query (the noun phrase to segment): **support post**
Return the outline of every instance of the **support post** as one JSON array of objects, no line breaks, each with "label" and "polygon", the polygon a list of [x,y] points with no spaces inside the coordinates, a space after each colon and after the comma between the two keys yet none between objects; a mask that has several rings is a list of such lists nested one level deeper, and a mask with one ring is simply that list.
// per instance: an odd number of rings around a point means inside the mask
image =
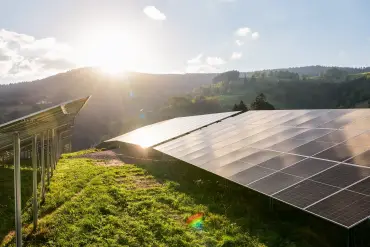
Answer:
[{"label": "support post", "polygon": [[47,183],[49,187],[50,184],[50,140],[49,136],[50,130],[47,130],[46,134],[47,138],[46,154],[47,158],[46,163]]},{"label": "support post", "polygon": [[60,158],[63,152],[63,143],[62,136],[62,132],[60,132],[59,135],[58,139],[59,137],[59,158]]},{"label": "support post", "polygon": [[21,247],[22,245],[22,232],[21,211],[21,180],[20,159],[20,142],[19,133],[17,132],[18,133],[14,133],[13,139],[14,155],[14,179],[15,211],[15,221],[16,241],[16,245],[17,247]]},{"label": "support post", "polygon": [[55,155],[54,157],[55,149],[55,131],[53,128],[51,131],[51,146],[50,144],[51,148],[50,155],[51,159],[50,157],[51,163],[51,176],[53,176],[53,171],[55,167]]},{"label": "support post", "polygon": [[270,197],[269,200],[269,207],[270,211],[273,211],[274,209],[274,199]]},{"label": "support post", "polygon": [[45,132],[42,132],[41,137],[41,202],[44,202],[45,200]]},{"label": "support post", "polygon": [[32,155],[33,175],[33,229],[36,230],[37,228],[38,209],[37,190],[37,135],[34,135],[32,141]]}]

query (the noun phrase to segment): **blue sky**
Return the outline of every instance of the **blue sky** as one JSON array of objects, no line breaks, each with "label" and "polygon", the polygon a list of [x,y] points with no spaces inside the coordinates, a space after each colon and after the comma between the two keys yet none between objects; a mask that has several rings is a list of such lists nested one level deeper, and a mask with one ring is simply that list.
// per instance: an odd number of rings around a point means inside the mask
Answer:
[{"label": "blue sky", "polygon": [[368,13],[370,2],[363,0],[313,0],[289,1],[261,0],[255,1],[241,0],[74,0],[52,1],[48,0],[10,1],[1,4],[0,13],[0,83],[15,82],[43,77],[73,68],[85,66],[100,66],[112,69],[122,68],[156,73],[195,72],[217,72],[233,69],[248,71],[258,69],[279,68],[310,65],[358,66],[370,66],[370,17]]}]

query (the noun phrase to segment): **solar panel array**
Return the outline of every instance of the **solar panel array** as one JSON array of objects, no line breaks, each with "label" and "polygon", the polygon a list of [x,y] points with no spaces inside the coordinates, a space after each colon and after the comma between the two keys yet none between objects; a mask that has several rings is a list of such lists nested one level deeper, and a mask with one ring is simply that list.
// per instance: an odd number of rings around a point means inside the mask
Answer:
[{"label": "solar panel array", "polygon": [[370,215],[370,109],[337,109],[335,110],[287,110],[265,111],[250,111],[157,146],[155,149],[245,186],[249,188],[345,227],[350,228],[367,219]]},{"label": "solar panel array", "polygon": [[111,139],[104,142],[111,142],[115,141],[139,145],[143,147],[150,147],[179,136],[195,130],[226,118],[239,113],[240,112],[228,112],[212,114],[183,117],[175,118],[150,125],[140,128],[120,136]]}]

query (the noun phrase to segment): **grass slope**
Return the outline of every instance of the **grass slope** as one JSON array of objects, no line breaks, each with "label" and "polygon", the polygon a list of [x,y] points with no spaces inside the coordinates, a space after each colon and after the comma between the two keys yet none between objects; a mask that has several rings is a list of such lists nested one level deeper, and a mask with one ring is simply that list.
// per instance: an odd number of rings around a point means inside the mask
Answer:
[{"label": "grass slope", "polygon": [[[24,227],[25,242],[27,246],[147,246],[287,246],[330,246],[325,239],[319,238],[311,229],[309,220],[287,212],[287,214],[271,212],[268,208],[266,199],[238,185],[181,162],[161,162],[143,165],[102,166],[96,165],[96,160],[69,158],[74,155],[68,155],[60,160],[46,196],[45,204],[41,208],[39,226],[38,230],[32,234],[30,225]],[[205,213],[204,230],[197,230],[190,227],[184,223],[188,217],[199,212]],[[31,223],[30,211],[26,210],[23,216],[24,223]],[[14,246],[14,239],[9,243],[3,245]],[[301,224],[293,220],[300,218]]]}]

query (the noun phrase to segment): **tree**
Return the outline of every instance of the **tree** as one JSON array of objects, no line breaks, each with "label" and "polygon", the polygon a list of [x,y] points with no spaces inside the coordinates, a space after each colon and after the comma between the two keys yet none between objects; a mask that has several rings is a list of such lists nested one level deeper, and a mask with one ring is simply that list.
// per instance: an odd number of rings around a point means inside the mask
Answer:
[{"label": "tree", "polygon": [[239,109],[237,105],[235,103],[232,110],[233,111],[239,111]]},{"label": "tree", "polygon": [[240,101],[239,105],[238,106],[238,110],[243,111],[243,112],[248,111],[248,109],[246,105],[245,105],[243,101]]},{"label": "tree", "polygon": [[273,105],[266,101],[266,96],[262,93],[258,95],[255,100],[251,105],[251,108],[255,110],[273,110],[276,108]]},{"label": "tree", "polygon": [[246,86],[248,82],[248,80],[246,76],[246,75],[245,73],[244,80],[244,86]]},{"label": "tree", "polygon": [[212,80],[213,83],[217,83],[222,81],[225,82],[240,80],[239,79],[240,72],[236,70],[231,70],[233,71],[229,71],[219,74],[215,77]]}]

